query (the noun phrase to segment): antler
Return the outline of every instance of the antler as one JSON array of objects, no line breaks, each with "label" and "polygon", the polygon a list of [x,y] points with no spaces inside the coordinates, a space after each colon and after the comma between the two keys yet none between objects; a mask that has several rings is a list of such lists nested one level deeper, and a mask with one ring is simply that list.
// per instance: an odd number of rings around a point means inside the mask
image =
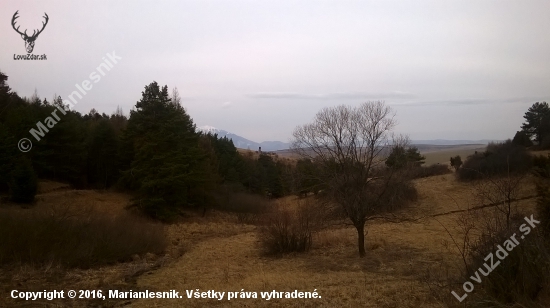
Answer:
[{"label": "antler", "polygon": [[25,29],[25,33],[23,33],[18,30],[19,29],[19,25],[16,29],[15,26],[15,20],[20,17],[18,15],[17,17],[18,11],[16,11],[13,16],[12,18],[12,22],[11,23],[14,30],[21,35],[23,35],[27,36],[26,31]]},{"label": "antler", "polygon": [[16,28],[15,20],[21,16],[17,16],[18,12],[19,11],[16,11],[13,16],[12,19],[12,26],[15,31],[21,35],[23,35],[28,38],[35,38],[43,31],[49,20],[49,18],[47,14],[45,12],[45,16],[42,16],[45,18],[45,22],[43,22],[43,26],[41,30],[33,30],[33,35],[29,37],[26,32],[28,31],[26,29],[23,33],[18,30],[20,26],[19,26]]},{"label": "antler", "polygon": [[35,34],[36,30],[33,30],[33,35],[30,37],[35,38],[37,36],[43,31],[49,20],[49,18],[47,14],[45,13],[44,12],[45,16],[42,16],[45,18],[45,22],[43,22],[43,26],[41,30],[37,30],[39,31]]}]

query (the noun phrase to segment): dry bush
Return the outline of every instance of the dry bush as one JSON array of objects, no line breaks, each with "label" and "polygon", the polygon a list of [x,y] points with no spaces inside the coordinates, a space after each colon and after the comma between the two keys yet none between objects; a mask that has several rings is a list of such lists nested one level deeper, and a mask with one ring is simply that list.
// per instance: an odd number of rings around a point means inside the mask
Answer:
[{"label": "dry bush", "polygon": [[[550,282],[548,274],[550,267],[550,252],[538,229],[534,229],[529,235],[525,235],[525,239],[520,239],[522,233],[518,232],[521,224],[526,223],[520,215],[513,216],[508,223],[502,212],[495,208],[466,212],[461,215],[458,221],[458,225],[463,231],[459,249],[463,263],[457,267],[461,273],[458,277],[451,278],[453,289],[460,295],[465,293],[462,288],[462,284],[467,281],[474,284],[475,292],[470,293],[463,303],[471,307],[534,307],[542,307],[535,302],[541,290]],[[504,247],[503,243],[515,233],[520,243],[511,251],[506,251],[506,257],[502,259],[496,255],[499,246]],[[479,284],[473,281],[472,277],[478,277],[482,280]],[[488,257],[491,253],[493,257],[493,264]],[[452,302],[457,305],[458,301],[453,298]],[[503,252],[499,252],[501,257]]]},{"label": "dry bush", "polygon": [[[381,214],[388,213],[403,208],[418,199],[418,192],[414,185],[414,183],[409,180],[410,178],[407,170],[406,172],[393,174],[389,179],[390,180],[376,182],[369,188],[371,191],[370,196],[364,196],[369,199],[371,195],[378,198],[373,198],[373,204],[379,203],[378,209]],[[380,192],[384,192],[381,195]]]},{"label": "dry bush", "polygon": [[[509,252],[506,258],[482,280],[483,291],[477,299],[471,300],[478,303],[509,304],[515,304],[520,303],[526,306],[533,306],[541,290],[549,285],[550,279],[550,250],[538,232],[526,236],[513,250]],[[512,235],[507,232],[503,232],[492,236],[483,236],[475,242],[470,257],[469,265],[473,274],[480,267],[487,271],[484,265],[484,258],[491,253],[495,253],[497,245],[501,245]],[[498,258],[494,255],[495,263]]]},{"label": "dry bush", "polygon": [[47,210],[35,209],[25,210],[5,209],[0,216],[0,264],[24,263],[37,265],[44,264],[55,264],[66,267],[74,267],[87,268],[92,266],[130,260],[134,254],[159,253],[164,251],[166,244],[163,225],[154,224],[132,215],[128,214],[116,216],[109,216],[95,212],[76,212],[56,208]]},{"label": "dry bush", "polygon": [[485,219],[485,223],[498,220],[499,225],[495,226],[491,225],[487,226],[486,230],[495,230],[498,232],[503,229],[509,229],[513,216],[519,215],[517,205],[517,201],[521,194],[526,178],[524,174],[507,174],[506,176],[494,177],[490,177],[486,180],[477,181],[472,183],[475,188],[474,196],[477,203],[486,206],[492,205],[497,213],[490,213]]},{"label": "dry bush", "polygon": [[274,255],[291,252],[303,252],[310,249],[312,241],[312,235],[305,221],[296,218],[286,211],[282,211],[271,214],[270,218],[269,225],[262,228],[261,236],[261,240],[267,254]]},{"label": "dry bush", "polygon": [[305,252],[310,249],[313,241],[313,233],[321,229],[324,223],[323,214],[321,208],[308,200],[299,202],[294,208],[290,207],[279,208],[268,215],[266,224],[259,229],[259,237],[266,254],[271,255],[279,255],[292,252]]},{"label": "dry bush", "polygon": [[550,240],[550,154],[547,156],[542,156],[542,155],[534,157],[534,166],[535,164],[534,172],[536,176],[535,182],[538,196],[537,203],[537,208],[538,216],[541,221],[541,227],[543,230],[545,236]]},{"label": "dry bush", "polygon": [[[539,307],[536,301],[541,290],[550,285],[550,251],[548,244],[542,236],[541,228],[532,229],[528,235],[519,227],[526,222],[522,215],[514,211],[511,215],[495,206],[487,208],[466,211],[460,214],[456,222],[458,237],[450,234],[454,233],[447,230],[455,246],[448,251],[459,251],[461,262],[452,267],[461,274],[457,276],[449,277],[447,268],[448,287],[460,296],[465,293],[461,285],[467,281],[474,284],[475,292],[470,293],[463,303],[471,307],[508,307],[508,305],[521,305],[521,307]],[[506,250],[507,256],[501,260],[496,254],[497,250],[515,233],[519,243],[510,251]],[[481,282],[477,283],[471,278],[480,276]],[[452,296],[451,303],[457,305],[458,301]],[[493,253],[494,264],[487,257]],[[496,265],[497,260],[501,262]],[[524,239],[519,238],[524,235]]]}]

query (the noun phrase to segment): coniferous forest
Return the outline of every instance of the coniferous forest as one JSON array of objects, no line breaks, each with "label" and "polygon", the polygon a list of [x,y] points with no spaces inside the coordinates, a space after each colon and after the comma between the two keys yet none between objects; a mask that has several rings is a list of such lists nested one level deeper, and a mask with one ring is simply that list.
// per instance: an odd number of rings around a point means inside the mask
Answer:
[{"label": "coniferous forest", "polygon": [[[76,189],[116,189],[134,193],[133,205],[148,215],[163,220],[170,220],[183,208],[196,208],[202,210],[224,206],[221,194],[243,192],[276,198],[301,190],[294,178],[292,164],[267,153],[241,155],[230,139],[198,131],[191,117],[186,111],[176,90],[169,94],[168,86],[161,86],[154,82],[144,87],[141,98],[127,116],[119,107],[111,116],[93,109],[87,114],[82,114],[63,105],[61,96],[52,100],[42,99],[36,94],[30,98],[22,98],[8,86],[8,75],[0,74],[0,190],[9,193],[13,201],[32,202],[37,184],[37,178],[66,182]],[[67,112],[39,141],[35,141],[28,130],[37,127],[38,122],[49,123],[44,120],[51,116],[52,112],[61,107]],[[27,152],[18,151],[17,142],[22,138],[30,138],[33,142],[33,148]]]}]

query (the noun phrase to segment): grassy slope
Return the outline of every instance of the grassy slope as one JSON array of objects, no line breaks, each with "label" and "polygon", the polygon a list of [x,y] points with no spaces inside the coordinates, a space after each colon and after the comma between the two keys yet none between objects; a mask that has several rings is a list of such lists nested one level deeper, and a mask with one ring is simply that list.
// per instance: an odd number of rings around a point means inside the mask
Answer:
[{"label": "grassy slope", "polygon": [[[196,215],[187,218],[181,223],[167,226],[170,245],[166,255],[137,257],[131,262],[87,270],[72,270],[68,272],[54,268],[0,268],[0,293],[7,295],[12,288],[28,291],[50,289],[104,289],[166,291],[176,289],[184,298],[176,300],[154,299],[92,301],[78,300],[54,301],[37,301],[37,305],[64,305],[72,307],[99,304],[108,307],[123,305],[134,307],[199,307],[208,306],[237,307],[246,306],[251,307],[271,305],[278,307],[440,307],[445,306],[431,295],[429,286],[421,280],[428,269],[458,261],[457,256],[448,252],[442,243],[451,241],[442,224],[452,231],[457,214],[444,215],[433,218],[433,214],[444,213],[471,205],[472,188],[466,184],[456,182],[452,174],[416,180],[420,199],[403,213],[415,217],[427,217],[414,223],[393,223],[376,221],[369,224],[367,238],[368,256],[363,259],[358,258],[356,248],[356,232],[351,226],[338,225],[315,236],[313,249],[309,253],[286,256],[278,259],[264,257],[259,249],[255,226],[238,224],[235,216],[211,211],[205,219]],[[61,199],[66,206],[86,205],[117,215],[128,202],[130,196],[109,192],[59,190],[50,183],[51,190],[38,196],[38,206],[55,205]],[[212,300],[206,299],[186,299],[185,290],[200,290],[233,291],[310,291],[316,289],[322,299],[273,299],[268,302],[261,299]],[[0,306],[29,305],[23,301],[14,301],[2,295]],[[534,200],[526,200],[520,203],[531,214]],[[282,201],[292,204],[294,197],[289,197]],[[530,186],[522,195],[528,195],[533,192]]]},{"label": "grassy slope", "polygon": [[[362,260],[357,257],[356,246],[356,234],[354,228],[342,226],[325,231],[316,236],[313,250],[303,255],[286,256],[280,259],[267,258],[262,256],[253,226],[238,226],[226,223],[214,226],[205,222],[195,225],[192,232],[183,225],[173,233],[195,244],[189,246],[188,252],[176,261],[150,275],[142,276],[138,281],[139,288],[153,290],[178,290],[184,298],[179,300],[137,300],[131,307],[170,306],[200,307],[207,306],[238,307],[242,306],[317,307],[442,307],[431,295],[427,284],[420,281],[427,269],[441,262],[457,262],[456,256],[449,253],[442,243],[450,240],[442,225],[452,227],[456,213],[422,220],[416,223],[398,224],[383,222],[374,222],[368,226],[367,244],[369,248],[368,256]],[[417,185],[420,192],[420,200],[407,212],[417,217],[450,211],[468,207],[471,188],[465,184],[457,183],[451,174],[418,180]],[[184,291],[198,289],[202,291],[273,291],[312,291],[316,288],[322,299],[273,299],[269,302],[261,299],[239,299],[228,301],[221,301],[205,299],[187,299]],[[532,200],[522,202],[524,206],[532,207]],[[198,236],[202,240],[194,241]]]}]

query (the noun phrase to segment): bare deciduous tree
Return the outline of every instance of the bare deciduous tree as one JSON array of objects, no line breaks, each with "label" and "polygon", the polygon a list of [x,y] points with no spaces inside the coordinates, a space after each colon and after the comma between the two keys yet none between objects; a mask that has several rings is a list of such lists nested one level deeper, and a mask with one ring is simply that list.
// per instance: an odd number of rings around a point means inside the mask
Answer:
[{"label": "bare deciduous tree", "polygon": [[[315,162],[317,167],[316,173],[323,189],[322,195],[324,199],[333,204],[340,205],[346,215],[352,222],[358,233],[358,246],[360,258],[365,256],[365,225],[368,220],[376,215],[389,210],[392,202],[384,202],[383,196],[388,188],[388,184],[392,175],[387,173],[382,175],[381,170],[385,170],[384,162],[388,146],[396,143],[390,140],[392,136],[391,132],[395,125],[394,114],[391,109],[381,101],[364,103],[357,107],[352,107],[343,105],[331,108],[325,108],[318,112],[312,123],[297,127],[294,132],[293,150],[303,158],[308,158]],[[400,142],[408,140],[402,138]]]},{"label": "bare deciduous tree", "polygon": [[174,87],[172,91],[172,94],[170,98],[171,99],[171,103],[175,105],[181,105],[181,97],[180,95],[177,87]]}]

